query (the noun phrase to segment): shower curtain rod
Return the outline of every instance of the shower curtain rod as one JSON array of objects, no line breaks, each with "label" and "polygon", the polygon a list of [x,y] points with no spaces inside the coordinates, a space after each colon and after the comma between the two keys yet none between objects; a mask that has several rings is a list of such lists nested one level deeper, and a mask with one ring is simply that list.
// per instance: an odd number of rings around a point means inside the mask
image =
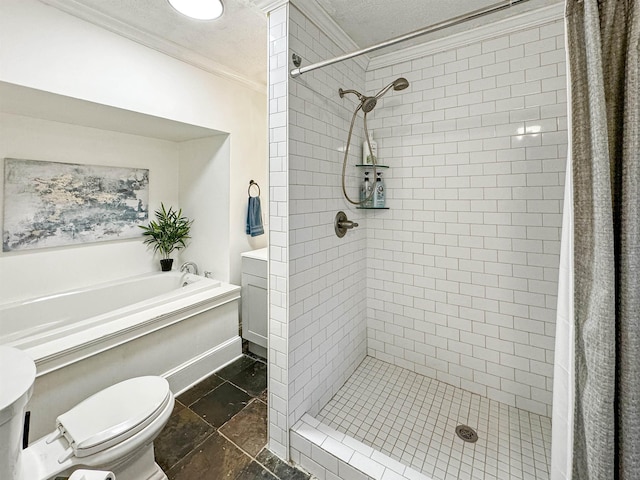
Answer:
[{"label": "shower curtain rod", "polygon": [[499,11],[521,3],[524,3],[530,0],[507,0],[481,9],[476,10],[464,15],[461,15],[453,18],[385,41],[362,49],[303,67],[294,68],[290,72],[291,77],[295,78],[310,71],[330,65],[364,54],[374,51],[433,32]]}]

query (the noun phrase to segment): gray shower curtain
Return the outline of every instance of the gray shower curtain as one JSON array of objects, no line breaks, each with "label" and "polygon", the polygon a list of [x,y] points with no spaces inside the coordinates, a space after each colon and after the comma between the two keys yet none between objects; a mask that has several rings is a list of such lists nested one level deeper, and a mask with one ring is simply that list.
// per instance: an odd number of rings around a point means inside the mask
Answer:
[{"label": "gray shower curtain", "polygon": [[575,230],[574,246],[575,378],[573,480],[640,479],[640,77],[640,0],[566,0],[567,39],[570,75],[571,140]]}]

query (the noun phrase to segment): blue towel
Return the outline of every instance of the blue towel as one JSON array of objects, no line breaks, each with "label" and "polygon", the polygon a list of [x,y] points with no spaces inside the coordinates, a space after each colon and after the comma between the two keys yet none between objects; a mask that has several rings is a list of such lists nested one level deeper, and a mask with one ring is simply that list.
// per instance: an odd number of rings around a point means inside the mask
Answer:
[{"label": "blue towel", "polygon": [[258,236],[264,234],[264,230],[262,222],[262,217],[260,199],[258,196],[252,197],[250,196],[248,200],[248,207],[246,225],[246,234],[252,237]]}]

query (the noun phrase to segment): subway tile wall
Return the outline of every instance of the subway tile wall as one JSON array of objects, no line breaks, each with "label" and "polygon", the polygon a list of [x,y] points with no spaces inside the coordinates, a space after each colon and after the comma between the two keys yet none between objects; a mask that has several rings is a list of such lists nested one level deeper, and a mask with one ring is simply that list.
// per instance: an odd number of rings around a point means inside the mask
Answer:
[{"label": "subway tile wall", "polygon": [[269,448],[277,455],[285,459],[289,458],[288,391],[288,347],[289,331],[288,327],[289,271],[288,261],[289,187],[287,179],[288,163],[288,94],[288,4],[269,12],[268,20],[269,50],[268,54],[269,70],[269,186],[269,239],[269,328],[268,361]]},{"label": "subway tile wall", "polygon": [[373,93],[401,75],[412,83],[406,91],[388,93],[370,116],[370,127],[374,129],[381,163],[388,164],[387,195],[389,211],[371,213],[367,226],[368,329],[367,338],[369,355],[519,408],[550,417],[562,202],[567,141],[565,59],[563,22],[557,21],[365,73],[367,91]]},{"label": "subway tile wall", "polygon": [[[288,242],[289,288],[288,359],[288,405],[289,427],[307,413],[313,415],[319,411],[342,385],[366,355],[366,220],[343,199],[340,184],[344,146],[354,103],[338,96],[339,86],[364,89],[365,69],[355,61],[348,61],[288,80],[288,170],[285,174],[289,192]],[[316,25],[290,3],[288,32],[289,52],[298,54],[308,64],[343,53]],[[341,210],[345,211],[351,219],[362,224],[342,238],[336,236],[333,225],[335,214]],[[361,124],[356,133],[356,146],[361,143]],[[349,182],[355,195],[355,177],[350,177]],[[354,164],[358,149],[354,149],[350,163]]]}]

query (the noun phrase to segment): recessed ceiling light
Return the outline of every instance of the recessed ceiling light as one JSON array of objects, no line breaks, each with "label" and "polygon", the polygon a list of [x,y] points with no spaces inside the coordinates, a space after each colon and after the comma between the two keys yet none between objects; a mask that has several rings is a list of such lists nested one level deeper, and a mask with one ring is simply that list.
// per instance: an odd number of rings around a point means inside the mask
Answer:
[{"label": "recessed ceiling light", "polygon": [[168,0],[171,6],[180,13],[191,18],[202,20],[212,20],[221,16],[223,12],[224,8],[221,0]]}]

